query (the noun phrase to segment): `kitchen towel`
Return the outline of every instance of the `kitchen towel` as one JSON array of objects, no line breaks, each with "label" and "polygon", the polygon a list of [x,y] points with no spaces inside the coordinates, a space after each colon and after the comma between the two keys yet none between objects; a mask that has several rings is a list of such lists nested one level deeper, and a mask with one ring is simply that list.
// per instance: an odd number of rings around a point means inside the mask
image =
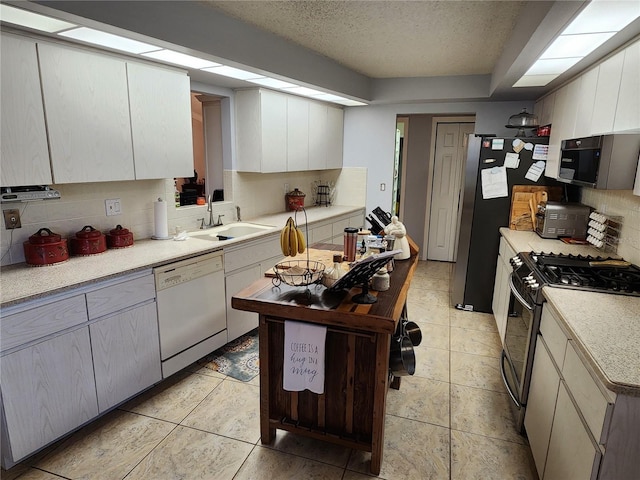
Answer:
[{"label": "kitchen towel", "polygon": [[167,239],[168,237],[167,203],[160,198],[154,203],[154,232],[153,239]]},{"label": "kitchen towel", "polygon": [[306,389],[318,394],[324,394],[326,327],[307,323],[285,320],[284,362],[283,389],[289,391],[302,391]]}]

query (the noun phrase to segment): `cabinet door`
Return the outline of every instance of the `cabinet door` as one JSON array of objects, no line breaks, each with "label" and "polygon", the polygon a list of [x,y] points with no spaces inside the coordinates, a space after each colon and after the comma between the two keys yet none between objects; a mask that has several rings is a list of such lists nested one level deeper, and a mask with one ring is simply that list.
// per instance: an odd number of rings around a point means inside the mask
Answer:
[{"label": "cabinet door", "polygon": [[136,63],[127,63],[127,77],[128,81],[135,174],[136,179],[187,177],[193,176],[193,145],[189,77],[184,73]]},{"label": "cabinet door", "polygon": [[598,78],[598,73],[599,67],[595,67],[584,74],[580,77],[580,85],[577,102],[577,106],[576,120],[574,134],[574,138],[589,136],[591,133],[591,122],[594,110],[594,101]]},{"label": "cabinet door", "polygon": [[134,180],[134,171],[125,61],[105,56],[47,44],[38,44],[44,102],[49,136],[53,179],[53,183],[76,183],[127,180]]},{"label": "cabinet door", "polygon": [[288,97],[287,102],[287,171],[305,171],[309,169],[309,102],[305,99],[294,97]]},{"label": "cabinet door", "polygon": [[233,309],[231,302],[232,297],[241,290],[260,278],[262,274],[261,266],[258,264],[237,272],[227,275],[225,279],[226,302],[227,310],[227,329],[228,341],[231,341],[248,332],[258,327],[258,314],[254,312],[250,312]]},{"label": "cabinet door", "polygon": [[553,178],[557,178],[559,170],[561,151],[561,141],[575,137],[574,132],[576,117],[577,101],[580,85],[580,81],[575,81],[556,91],[554,113],[549,141],[549,148],[545,171],[545,176]]},{"label": "cabinet door", "polygon": [[116,314],[90,325],[90,329],[99,411],[103,412],[154,384],[162,379],[157,318],[156,303],[153,302]]},{"label": "cabinet door", "polygon": [[285,95],[264,91],[260,91],[261,101],[261,125],[262,155],[261,172],[283,172],[287,171],[287,98]]},{"label": "cabinet door", "polygon": [[328,123],[328,109],[327,105],[322,104],[315,102],[310,102],[309,107],[309,170],[321,170],[325,169],[327,164],[328,144],[327,139]]},{"label": "cabinet door", "polygon": [[343,149],[344,127],[344,120],[343,109],[329,106],[327,112],[327,148],[326,169],[333,169],[342,168],[343,162]]},{"label": "cabinet door", "polygon": [[538,120],[540,125],[547,125],[551,123],[553,119],[555,108],[555,93],[551,93],[544,98],[542,102],[542,113]]},{"label": "cabinet door", "polygon": [[640,129],[640,87],[640,41],[627,48],[624,52],[624,61],[614,123],[614,132],[620,132],[635,129]]},{"label": "cabinet door", "polygon": [[0,43],[1,49],[1,101],[0,106],[1,149],[2,167],[0,171],[2,186],[36,185],[46,185],[52,182],[42,100],[35,42],[25,39],[2,34]]},{"label": "cabinet door", "polygon": [[577,411],[568,393],[564,382],[560,382],[557,401],[550,439],[546,464],[543,476],[544,480],[578,480],[595,479],[597,474],[601,457],[601,453],[590,436]]},{"label": "cabinet door", "polygon": [[541,335],[538,335],[528,399],[524,423],[537,470],[540,475],[544,472],[556,403],[560,378]]},{"label": "cabinet door", "polygon": [[245,172],[261,172],[262,144],[261,118],[260,99],[260,90],[255,90],[241,90],[236,93],[236,133],[237,167],[238,171]]},{"label": "cabinet door", "polygon": [[[597,84],[594,102],[594,112],[591,123],[591,135],[611,133],[613,128],[624,60],[624,52],[620,52],[600,64]],[[636,82],[640,79],[636,78]]]},{"label": "cabinet door", "polygon": [[2,381],[1,385],[7,432],[14,461],[17,461],[88,421],[98,414],[95,386],[88,327],[83,327],[79,329],[45,341],[3,357],[1,365]]}]

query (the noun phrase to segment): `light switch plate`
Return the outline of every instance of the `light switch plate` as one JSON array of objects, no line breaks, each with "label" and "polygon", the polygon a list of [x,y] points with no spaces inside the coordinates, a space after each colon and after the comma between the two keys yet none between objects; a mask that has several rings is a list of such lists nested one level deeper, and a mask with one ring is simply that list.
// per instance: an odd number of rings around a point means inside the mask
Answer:
[{"label": "light switch plate", "polygon": [[109,216],[119,215],[122,213],[121,208],[121,202],[119,197],[115,199],[106,199],[105,202],[106,215]]}]

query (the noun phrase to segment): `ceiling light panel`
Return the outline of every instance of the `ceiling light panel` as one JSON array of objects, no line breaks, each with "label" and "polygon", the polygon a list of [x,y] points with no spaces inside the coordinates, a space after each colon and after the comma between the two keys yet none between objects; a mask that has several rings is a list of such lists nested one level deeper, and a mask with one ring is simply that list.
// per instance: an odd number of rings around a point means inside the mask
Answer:
[{"label": "ceiling light panel", "polygon": [[525,75],[518,80],[512,87],[530,87],[545,86],[553,80],[559,76],[556,74],[551,74],[547,75]]},{"label": "ceiling light panel", "polygon": [[220,67],[203,68],[202,70],[212,73],[225,76],[242,80],[258,79],[265,78],[264,76],[255,73],[232,67],[228,66],[218,66]]},{"label": "ceiling light panel", "polygon": [[640,4],[637,0],[631,1],[612,1],[592,0],[580,13],[572,23],[564,30],[563,35],[570,34],[608,32],[615,32],[620,31],[640,16]]},{"label": "ceiling light panel", "polygon": [[607,32],[605,33],[567,35],[562,35],[556,39],[546,51],[541,55],[540,59],[557,58],[582,57],[586,56],[613,36],[616,32]]},{"label": "ceiling light panel", "polygon": [[144,53],[142,54],[143,56],[170,63],[190,68],[201,69],[211,67],[220,66],[221,64],[193,56],[170,50],[165,49],[152,52]]},{"label": "ceiling light panel", "polygon": [[281,89],[288,93],[292,93],[305,96],[314,96],[321,95],[325,92],[323,92],[313,89],[306,87],[299,86],[291,87]]},{"label": "ceiling light panel", "polygon": [[272,88],[276,88],[280,89],[285,88],[296,87],[296,85],[291,83],[276,79],[267,77],[260,79],[250,79],[247,81],[254,83],[264,86]]},{"label": "ceiling light panel", "polygon": [[535,62],[527,72],[525,75],[534,75],[557,74],[563,73],[577,63],[583,57],[571,57],[573,58],[549,59],[541,59]]},{"label": "ceiling light panel", "polygon": [[138,54],[162,49],[161,47],[141,42],[116,35],[84,27],[74,29],[59,33],[58,35],[92,44],[130,53]]},{"label": "ceiling light panel", "polygon": [[50,33],[55,33],[67,29],[76,27],[77,25],[60,20],[9,6],[5,4],[0,4],[0,21],[29,28]]}]

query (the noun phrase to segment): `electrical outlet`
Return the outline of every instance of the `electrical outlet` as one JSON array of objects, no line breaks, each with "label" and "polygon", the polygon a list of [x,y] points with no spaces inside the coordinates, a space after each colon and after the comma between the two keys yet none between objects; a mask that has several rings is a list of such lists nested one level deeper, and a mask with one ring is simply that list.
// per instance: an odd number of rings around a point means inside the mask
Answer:
[{"label": "electrical outlet", "polygon": [[290,192],[289,188],[289,184],[288,183],[284,183],[284,193],[286,194]]},{"label": "electrical outlet", "polygon": [[122,213],[121,208],[121,202],[119,197],[115,199],[106,199],[105,202],[106,215],[109,216],[119,215]]},{"label": "electrical outlet", "polygon": [[20,214],[18,209],[7,209],[3,211],[6,229],[12,229],[21,228]]},{"label": "electrical outlet", "polygon": [[384,183],[380,183],[380,191],[385,191],[386,189],[386,184]]}]

